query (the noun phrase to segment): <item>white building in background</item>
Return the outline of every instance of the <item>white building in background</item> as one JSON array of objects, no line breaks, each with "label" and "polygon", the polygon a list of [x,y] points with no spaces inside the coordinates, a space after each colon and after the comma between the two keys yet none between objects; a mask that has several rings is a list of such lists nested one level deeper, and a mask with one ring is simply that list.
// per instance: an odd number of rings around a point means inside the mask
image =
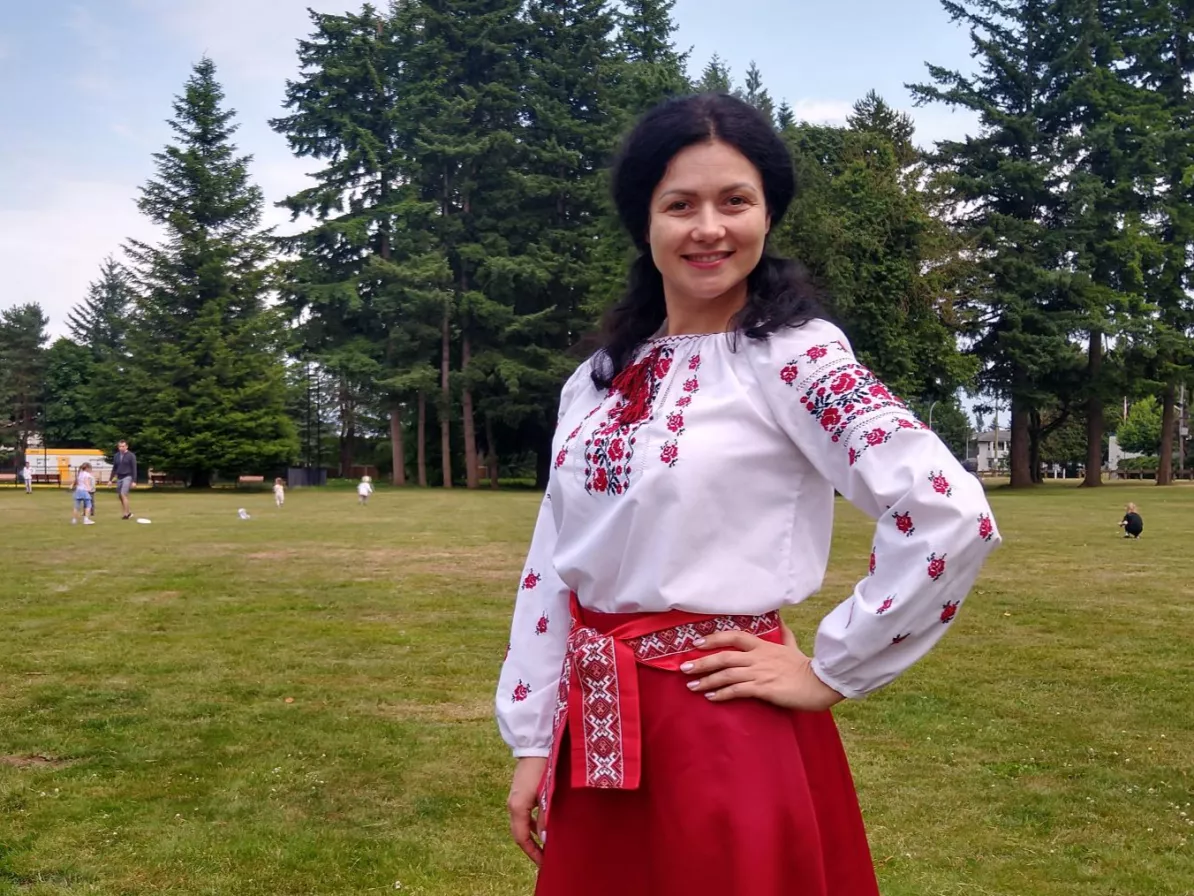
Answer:
[{"label": "white building in background", "polygon": [[994,472],[999,468],[1001,459],[1005,461],[1010,451],[1010,431],[1006,429],[998,429],[979,434],[976,439],[977,443],[977,450],[976,459],[979,472]]}]

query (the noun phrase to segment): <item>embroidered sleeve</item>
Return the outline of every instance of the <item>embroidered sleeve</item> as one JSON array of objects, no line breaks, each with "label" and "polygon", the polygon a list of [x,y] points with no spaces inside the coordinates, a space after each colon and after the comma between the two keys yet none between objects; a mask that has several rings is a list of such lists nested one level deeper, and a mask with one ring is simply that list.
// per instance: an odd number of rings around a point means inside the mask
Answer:
[{"label": "embroidered sleeve", "polygon": [[772,337],[765,351],[769,359],[758,372],[763,379],[763,393],[780,425],[821,475],[844,497],[877,521],[866,573],[849,597],[823,618],[814,643],[814,669],[821,679],[848,698],[861,697],[889,683],[930,650],[952,624],[984,561],[1000,540],[980,481],[965,471],[938,437],[857,360],[841,330],[820,320]]},{"label": "embroidered sleeve", "polygon": [[[496,715],[500,732],[516,757],[536,756],[547,757],[550,752],[553,718],[566,643],[571,622],[569,603],[570,590],[556,573],[553,559],[557,542],[557,526],[552,507],[552,493],[558,486],[553,472],[540,507],[528,554],[518,582],[510,635],[499,679],[496,697]],[[563,389],[557,431],[558,438],[567,407],[587,388],[590,366],[585,364],[575,372]]]}]

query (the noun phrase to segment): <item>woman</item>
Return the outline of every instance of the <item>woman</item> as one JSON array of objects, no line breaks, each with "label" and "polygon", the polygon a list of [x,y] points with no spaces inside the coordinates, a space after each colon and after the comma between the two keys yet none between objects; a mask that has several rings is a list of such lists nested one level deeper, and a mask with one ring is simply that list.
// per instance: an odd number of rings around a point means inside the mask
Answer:
[{"label": "woman", "polygon": [[[625,297],[610,313],[605,348],[577,371],[563,389],[552,473],[516,601],[511,640],[496,696],[499,727],[517,759],[508,805],[514,839],[539,866],[539,896],[718,894],[722,896],[863,896],[878,893],[854,788],[829,707],[886,685],[944,635],[997,537],[981,484],[964,472],[942,443],[856,361],[842,332],[819,316],[803,267],[766,254],[767,233],[782,219],[795,191],[789,151],[760,112],[729,96],[703,95],[670,101],[649,112],[628,137],[614,172],[613,189],[620,216],[639,249]],[[878,521],[867,576],[820,624],[812,656],[805,656],[775,611],[812,595],[822,583],[829,551],[835,489]]]}]

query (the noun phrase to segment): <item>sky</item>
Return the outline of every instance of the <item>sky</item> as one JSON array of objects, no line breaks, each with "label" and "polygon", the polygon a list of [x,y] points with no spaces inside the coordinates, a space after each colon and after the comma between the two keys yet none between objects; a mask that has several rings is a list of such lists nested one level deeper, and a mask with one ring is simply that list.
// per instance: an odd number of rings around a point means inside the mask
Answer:
[{"label": "sky", "polygon": [[[140,186],[154,175],[153,156],[171,137],[166,121],[194,63],[206,54],[213,59],[229,105],[238,112],[237,148],[253,156],[252,175],[267,197],[266,223],[284,232],[295,227],[274,203],[308,184],[304,174],[318,163],[292,157],[283,137],[270,130],[267,120],[280,114],[286,80],[297,76],[296,41],[311,32],[307,8],[332,14],[360,8],[360,3],[337,0],[42,0],[7,3],[0,33],[0,309],[37,301],[51,319],[51,334],[63,335],[69,310],[83,299],[105,256],[119,257],[127,238],[154,240],[156,232],[134,207]],[[942,107],[913,108],[905,83],[927,80],[926,62],[970,70],[968,33],[950,21],[937,0],[676,0],[677,47],[691,51],[691,68],[697,73],[715,52],[728,63],[739,81],[752,59],[760,68],[765,86],[777,101],[787,99],[802,120],[842,124],[853,103],[871,89],[915,118],[921,145],[975,131],[974,118]]]}]

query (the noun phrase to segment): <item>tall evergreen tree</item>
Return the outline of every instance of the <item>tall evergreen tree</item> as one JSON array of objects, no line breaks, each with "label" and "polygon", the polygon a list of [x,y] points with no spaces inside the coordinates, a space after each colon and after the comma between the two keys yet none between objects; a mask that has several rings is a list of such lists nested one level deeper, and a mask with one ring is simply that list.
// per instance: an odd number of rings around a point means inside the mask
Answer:
[{"label": "tall evergreen tree", "polygon": [[520,199],[515,171],[519,152],[527,25],[520,0],[427,0],[394,6],[397,30],[407,38],[400,49],[406,74],[396,113],[413,126],[411,145],[417,152],[420,167],[415,176],[422,199],[439,203],[429,227],[452,270],[453,308],[446,305],[441,330],[441,437],[445,487],[452,484],[449,424],[451,409],[453,347],[458,346],[460,397],[466,480],[471,489],[479,484],[473,365],[474,356],[499,343],[502,324],[510,311],[485,285],[502,279],[513,262],[507,220]]},{"label": "tall evergreen tree", "polygon": [[88,348],[66,338],[58,338],[45,353],[45,370],[41,400],[44,411],[43,434],[47,444],[64,447],[94,447],[96,443],[96,425],[100,417],[95,401],[98,363]]},{"label": "tall evergreen tree", "polygon": [[25,456],[30,435],[41,430],[43,420],[42,396],[46,359],[45,343],[49,340],[46,330],[49,321],[37,303],[16,306],[0,311],[0,441],[7,442],[11,439],[16,446],[19,459]]},{"label": "tall evergreen tree", "polygon": [[1032,414],[1047,403],[1061,364],[1072,363],[1067,336],[1077,323],[1078,311],[1068,275],[1060,270],[1066,244],[1058,222],[1063,216],[1057,188],[1062,174],[1060,94],[1064,86],[1058,64],[1068,49],[1069,30],[1061,27],[1054,0],[942,0],[951,20],[968,24],[980,70],[974,76],[930,64],[931,85],[909,85],[918,103],[939,102],[976,113],[980,119],[979,136],[939,143],[933,160],[952,206],[950,217],[977,261],[967,292],[972,298],[968,312],[974,327],[974,351],[981,361],[980,384],[985,391],[1011,396],[1011,485],[1028,487],[1038,479],[1032,461]]},{"label": "tall evergreen tree", "polygon": [[138,324],[130,335],[130,398],[124,416],[115,420],[153,466],[188,476],[193,487],[207,486],[214,474],[265,473],[287,463],[298,452],[295,431],[285,412],[284,369],[280,358],[276,317],[264,309],[265,265],[270,246],[267,234],[260,229],[262,194],[248,179],[249,156],[237,156],[232,141],[234,112],[225,108],[213,61],[206,58],[199,62],[174,105],[173,142],[154,156],[157,174],[142,188],[138,208],[166,233],[162,244],[131,241],[128,247],[138,288]]},{"label": "tall evergreen tree", "polygon": [[1087,342],[1086,393],[1087,453],[1085,486],[1102,484],[1104,429],[1103,406],[1123,391],[1119,358],[1106,358],[1105,342],[1126,336],[1143,323],[1147,260],[1157,254],[1147,222],[1152,214],[1152,197],[1156,174],[1156,134],[1164,127],[1162,102],[1156,93],[1132,82],[1125,64],[1124,37],[1134,11],[1097,0],[1061,0],[1057,5],[1058,27],[1070,35],[1069,47],[1058,68],[1066,82],[1059,98],[1063,127],[1061,146],[1066,174],[1064,223],[1069,251],[1067,255],[1083,304],[1082,334]]},{"label": "tall evergreen tree", "polygon": [[786,99],[781,102],[776,113],[775,122],[777,129],[783,134],[787,135],[796,125],[796,119],[794,111]]},{"label": "tall evergreen tree", "polygon": [[403,41],[411,36],[398,34],[399,16],[384,16],[367,3],[359,13],[332,15],[311,12],[314,32],[299,44],[300,79],[288,82],[285,105],[291,114],[270,121],[297,155],[325,161],[325,167],[311,175],[316,184],[283,200],[294,218],[307,213],[319,221],[310,231],[280,241],[292,256],[282,267],[282,288],[291,316],[302,321],[300,354],[317,359],[340,379],[341,475],[347,475],[353,464],[357,409],[375,396],[390,406],[394,483],[405,482],[403,411],[413,391],[421,405],[429,387],[425,374],[442,310],[451,297],[443,291],[450,273],[428,230],[438,205],[419,200],[410,135],[395,113],[404,82]]},{"label": "tall evergreen tree", "polygon": [[1148,340],[1155,351],[1154,377],[1160,382],[1163,426],[1156,484],[1165,486],[1173,482],[1173,450],[1178,434],[1176,400],[1180,385],[1194,377],[1194,228],[1194,142],[1189,138],[1194,129],[1194,0],[1133,0],[1125,11],[1124,45],[1132,82],[1153,91],[1163,106],[1165,121],[1160,130],[1157,149],[1158,199],[1153,226],[1158,252],[1148,276],[1147,296],[1158,311]]},{"label": "tall evergreen tree", "polygon": [[853,129],[860,132],[876,134],[887,141],[894,150],[898,164],[902,167],[911,166],[920,160],[920,153],[913,141],[915,126],[913,119],[907,114],[894,109],[875,91],[871,89],[863,99],[855,103],[846,123]]}]

